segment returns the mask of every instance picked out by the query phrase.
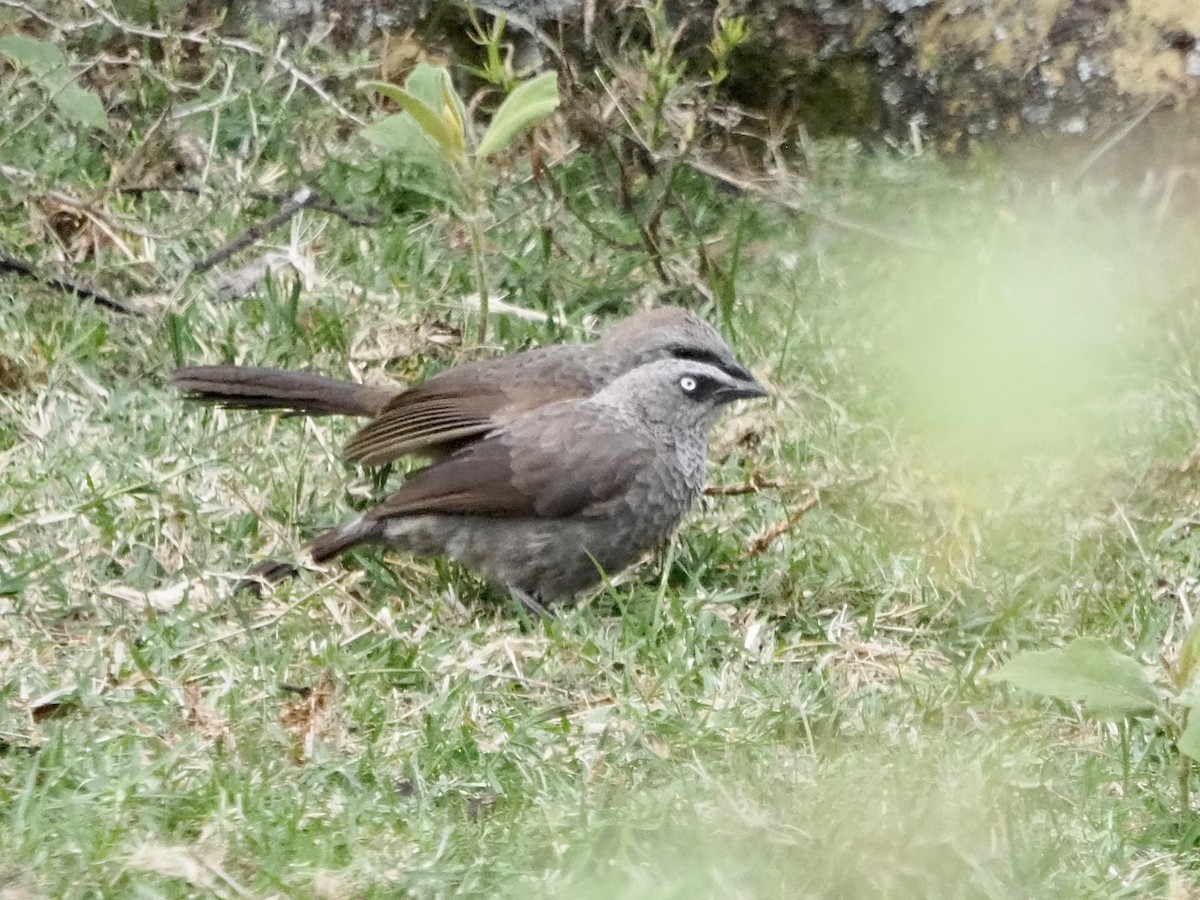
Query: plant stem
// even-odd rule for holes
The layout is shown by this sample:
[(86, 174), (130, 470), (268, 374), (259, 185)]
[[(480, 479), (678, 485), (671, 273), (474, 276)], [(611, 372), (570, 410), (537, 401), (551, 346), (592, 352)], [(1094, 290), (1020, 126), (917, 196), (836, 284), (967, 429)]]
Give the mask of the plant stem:
[(1186, 820), (1190, 807), (1190, 781), (1191, 759), (1181, 752), (1179, 758), (1179, 781), (1180, 815), (1181, 820)]
[[(1181, 821), (1186, 819), (1190, 808), (1190, 783), (1191, 761), (1190, 757), (1178, 749), (1178, 737), (1177, 740), (1177, 751), (1179, 758), (1179, 766), (1178, 783)], [(1184, 708), (1176, 734), (1182, 736), (1186, 730), (1191, 710)]]
[(479, 297), (479, 321), (476, 339), (477, 344), (481, 345), (486, 341), (488, 324), (489, 308), (489, 297), (486, 276), (483, 261), (483, 249), (482, 232), (479, 226), (477, 215), (473, 214), (468, 218), (468, 229), (470, 234), (475, 276), (476, 289)]
[(1122, 796), (1128, 796), (1130, 788), (1131, 776), (1131, 759), (1130, 732), (1128, 718), (1120, 722), (1118, 726), (1120, 738), (1122, 770)]

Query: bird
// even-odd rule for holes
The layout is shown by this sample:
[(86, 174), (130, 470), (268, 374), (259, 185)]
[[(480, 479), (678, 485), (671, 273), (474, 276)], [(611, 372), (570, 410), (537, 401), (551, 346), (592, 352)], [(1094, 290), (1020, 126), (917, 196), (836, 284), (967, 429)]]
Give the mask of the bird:
[[(359, 545), (383, 544), (423, 557), (446, 555), (494, 582), (505, 585), (529, 611), (541, 615), (633, 564), (646, 552), (666, 542), (704, 488), (709, 433), (725, 406), (737, 400), (768, 395), (754, 376), (687, 359), (663, 359), (634, 368), (590, 396), (552, 402), (504, 424), (415, 473), (382, 503), (347, 523), (318, 535), (306, 545), (313, 562), (324, 563)], [(254, 573), (268, 582), (295, 572), (292, 568), (271, 562)]]
[(662, 306), (638, 312), (614, 324), (597, 342), (552, 345), (451, 367), (420, 383), (401, 390), (359, 384), (307, 372), (232, 365), (206, 365), (178, 368), (168, 380), (189, 398), (230, 408), (281, 410), (294, 415), (335, 415), (367, 417), (371, 420), (349, 440), (343, 454), (347, 461), (377, 467), (417, 452), (437, 460), (532, 410), (559, 400), (586, 397), (632, 369), (655, 360), (676, 359), (708, 363), (739, 379), (751, 377), (720, 334), (698, 314), (677, 306)]

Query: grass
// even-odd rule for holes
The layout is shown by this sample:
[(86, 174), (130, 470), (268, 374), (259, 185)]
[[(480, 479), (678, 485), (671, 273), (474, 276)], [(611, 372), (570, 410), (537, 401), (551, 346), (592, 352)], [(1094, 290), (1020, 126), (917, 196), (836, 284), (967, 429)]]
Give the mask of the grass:
[[(117, 163), (169, 170), (170, 150), (150, 129), (166, 101), (154, 67), (122, 69), (127, 129), (85, 143), (53, 116), (32, 116), (43, 99), (10, 71), (2, 94), (26, 124), (4, 146), (35, 178), (6, 187), (0, 230), (5, 245), (53, 262), (77, 251), (87, 277), (135, 298), (148, 315), (122, 318), (11, 276), (0, 281), (0, 349), (5, 359), (0, 425), (0, 896), (1096, 897), (1195, 896), (1197, 817), (1177, 806), (1177, 751), (1149, 725), (1093, 722), (1071, 709), (1000, 689), (987, 675), (1014, 652), (1093, 634), (1151, 665), (1176, 651), (1196, 596), (1195, 473), (1183, 470), (1200, 424), (1194, 354), (1200, 321), (1189, 227), (1169, 228), (1150, 210), (1093, 185), (1065, 189), (983, 158), (957, 171), (933, 158), (825, 145), (812, 149), (810, 191), (824, 209), (938, 247), (932, 254), (688, 184), (697, 226), (718, 236), (746, 227), (729, 336), (775, 397), (730, 416), (715, 435), (711, 482), (736, 486), (756, 472), (781, 487), (705, 501), (665, 553), (551, 623), (526, 622), (504, 596), (451, 564), (366, 551), (257, 600), (230, 591), (248, 562), (295, 552), (302, 538), (372, 502), (400, 473), (372, 478), (338, 461), (353, 423), (204, 410), (181, 402), (162, 383), (177, 362), (233, 360), (407, 380), (473, 354), (458, 341), (471, 271), (453, 220), (403, 194), (326, 106), (278, 81), (226, 97), (198, 88), (194, 133), (215, 137), (205, 173), (214, 196), (123, 196), (99, 189)], [(560, 176), (596, 216), (588, 229), (519, 175), (499, 179), (489, 255), (492, 282), (522, 306), (562, 315), (559, 325), (496, 317), (494, 343), (506, 347), (592, 334), (589, 325), (663, 292), (645, 254), (604, 244), (596, 226), (636, 237), (586, 157), (560, 162)], [(280, 272), (241, 302), (221, 302), (188, 264), (270, 211), (237, 198), (248, 184), (285, 180), (322, 155), (321, 186), (384, 206), (384, 221), (368, 230), (311, 212), (261, 244), (291, 256), (305, 277)], [(89, 207), (126, 237), (126, 254), (93, 222), (51, 228), (51, 189), (100, 197)], [(820, 504), (757, 553), (749, 548), (815, 493)], [(212, 50), (172, 61), (186, 74), (216, 61)], [(670, 262), (694, 264), (685, 241)]]

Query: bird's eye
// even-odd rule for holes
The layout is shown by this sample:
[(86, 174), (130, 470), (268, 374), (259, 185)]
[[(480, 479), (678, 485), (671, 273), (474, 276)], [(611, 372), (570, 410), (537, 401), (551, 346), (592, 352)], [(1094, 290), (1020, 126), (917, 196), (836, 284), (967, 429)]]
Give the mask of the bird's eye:
[(680, 379), (679, 384), (682, 390), (686, 393), (691, 393), (695, 392), (698, 386), (696, 379), (694, 377), (685, 375)]

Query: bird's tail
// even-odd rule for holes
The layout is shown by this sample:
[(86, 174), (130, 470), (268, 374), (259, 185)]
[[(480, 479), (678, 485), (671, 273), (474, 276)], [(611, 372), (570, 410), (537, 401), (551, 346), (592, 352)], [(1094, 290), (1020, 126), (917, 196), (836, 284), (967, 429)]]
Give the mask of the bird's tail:
[(296, 372), (264, 367), (252, 367), (232, 365), (189, 366), (176, 370), (170, 377), (169, 382), (191, 399), (228, 408), (285, 410), (292, 414), (315, 415), (376, 416), (398, 390), (364, 385), (306, 372)]
[[(322, 533), (308, 542), (307, 547), (312, 560), (319, 564), (330, 560), (359, 544), (376, 542), (382, 539), (382, 524), (360, 517), (354, 521)], [(298, 574), (297, 567), (289, 563), (267, 559), (254, 565), (235, 586), (235, 592), (245, 590), (259, 596), (264, 586), (277, 584)]]
[(296, 575), (298, 571), (294, 565), (276, 560), (268, 559), (260, 561), (250, 568), (245, 575), (234, 585), (234, 592), (247, 591), (256, 596), (260, 596), (265, 585), (274, 585)]
[(310, 540), (307, 545), (311, 557), (315, 563), (324, 563), (338, 556), (357, 545), (378, 542), (383, 539), (383, 525), (377, 520), (372, 520), (361, 516), (356, 520), (325, 532)]

